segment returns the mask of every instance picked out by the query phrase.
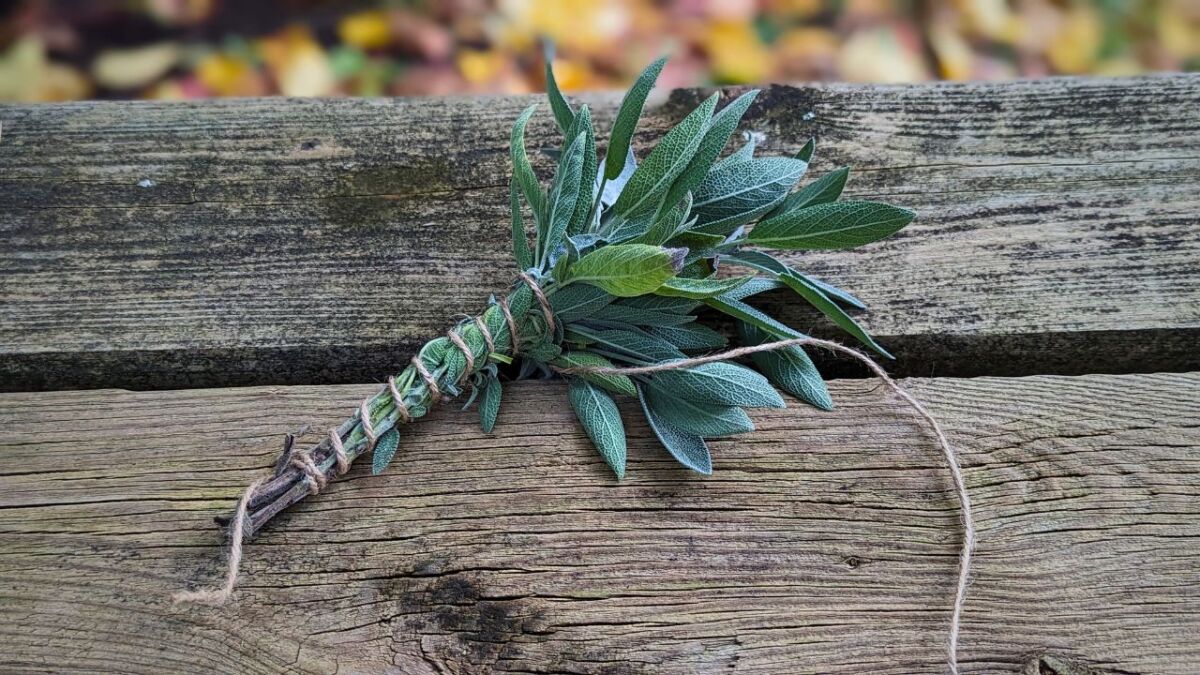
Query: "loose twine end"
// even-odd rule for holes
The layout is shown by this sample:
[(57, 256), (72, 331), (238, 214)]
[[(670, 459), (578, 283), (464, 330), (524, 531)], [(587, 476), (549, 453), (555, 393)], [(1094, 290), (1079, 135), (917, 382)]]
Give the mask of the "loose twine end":
[(933, 433), (943, 454), (953, 479), (954, 487), (959, 503), (964, 536), (959, 558), (959, 572), (955, 594), (947, 645), (947, 660), (950, 671), (955, 675), (959, 673), (957, 656), (962, 614), (964, 609), (972, 556), (976, 540), (976, 532), (971, 511), (971, 504), (957, 455), (937, 421), (924, 405), (892, 379), (882, 367), (865, 354), (836, 342), (807, 337), (796, 338), (737, 348), (714, 354), (639, 367), (611, 367), (585, 366), (557, 369), (562, 374), (625, 375), (649, 374), (689, 368), (704, 364), (733, 359), (754, 354), (801, 346), (812, 346), (847, 355), (866, 365), (874, 375), (915, 410)]
[(265, 477), (254, 481), (247, 488), (240, 499), (234, 519), (230, 526), (230, 534), (231, 540), (228, 557), (229, 557), (225, 582), (220, 588), (178, 592), (171, 596), (174, 603), (193, 603), (220, 606), (225, 604), (231, 596), (237, 581), (241, 558), (249, 503), (256, 490), (266, 479)]

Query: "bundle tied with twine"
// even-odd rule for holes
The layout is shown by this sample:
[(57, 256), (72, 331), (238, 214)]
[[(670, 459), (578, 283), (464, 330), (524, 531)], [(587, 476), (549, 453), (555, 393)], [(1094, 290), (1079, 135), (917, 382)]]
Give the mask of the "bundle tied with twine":
[[(594, 447), (619, 480), (626, 470), (627, 439), (616, 395), (637, 398), (649, 427), (663, 448), (683, 466), (705, 475), (713, 471), (708, 441), (754, 430), (745, 408), (786, 406), (781, 390), (822, 411), (834, 406), (828, 388), (805, 348), (826, 349), (858, 360), (917, 412), (945, 455), (960, 503), (964, 533), (948, 646), (949, 669), (957, 673), (957, 645), (975, 535), (965, 483), (953, 449), (930, 412), (865, 354), (832, 341), (808, 337), (748, 301), (753, 295), (777, 289), (791, 293), (881, 357), (893, 358), (849, 313), (867, 306), (851, 293), (805, 274), (775, 252), (860, 248), (886, 238), (916, 221), (915, 211), (878, 201), (841, 199), (850, 169), (845, 166), (801, 186), (815, 153), (815, 138), (783, 155), (759, 158), (754, 135), (732, 152), (724, 152), (759, 92), (714, 93), (685, 114), (639, 162), (632, 145), (636, 127), (666, 58), (650, 63), (621, 101), (604, 146), (587, 104), (575, 106), (558, 90), (548, 53), (545, 74), (553, 122), (562, 136), (562, 145), (548, 154), (556, 164), (552, 182), (543, 184), (526, 148), (525, 133), (537, 107), (530, 106), (515, 120), (510, 137), (512, 254), (521, 280), (509, 294), (424, 345), (406, 367), (312, 448), (293, 448), (290, 436), (272, 474), (250, 485), (229, 522), (229, 556), (225, 584), (217, 590), (180, 593), (177, 600), (222, 604), (235, 588), (243, 543), (283, 509), (323, 489), (363, 454), (370, 453), (375, 474), (385, 469), (400, 442), (397, 427), (423, 417), (435, 404), (470, 390), (468, 405), (477, 400), (482, 429), (490, 433), (501, 402), (500, 365), (513, 364), (514, 379), (560, 376), (568, 380), (567, 399)], [(728, 316), (744, 346), (726, 350), (727, 338), (700, 322), (701, 306)], [(742, 275), (718, 275), (718, 266), (742, 270)], [(730, 360), (749, 355), (746, 366)]]
[[(958, 574), (948, 638), (948, 663), (952, 672), (957, 674), (957, 648), (976, 535), (969, 496), (962, 471), (955, 452), (937, 420), (920, 401), (902, 387), (875, 361), (861, 352), (833, 341), (809, 337), (802, 337), (740, 347), (712, 354), (643, 366), (615, 367), (596, 366), (554, 367), (554, 371), (566, 376), (606, 375), (631, 376), (683, 370), (706, 364), (728, 361), (757, 354), (804, 346), (816, 347), (851, 357), (864, 365), (884, 384), (914, 410), (934, 437), (949, 468), (960, 507), (963, 541), (959, 556)], [(186, 602), (222, 606), (232, 597), (239, 574), (249, 501), (268, 477), (262, 477), (249, 484), (241, 497), (230, 525), (226, 575), (223, 585), (217, 588), (178, 592), (172, 596), (175, 603)], [(316, 494), (327, 485), (327, 479), (308, 452), (289, 453), (291, 442), (290, 436), (284, 453), (291, 455), (291, 464), (303, 472), (310, 494)], [(547, 325), (552, 331), (557, 324), (552, 307), (543, 291), (529, 274), (522, 274), (521, 279), (533, 292)], [(336, 476), (348, 471), (349, 461), (338, 430), (331, 428), (329, 437), (336, 463)], [(436, 401), (443, 397), (435, 377), (418, 357), (411, 362)], [(516, 322), (505, 300), (497, 302), (511, 332), (511, 356), (518, 356), (520, 346)], [(359, 406), (359, 420), (373, 448), (379, 439), (372, 427), (366, 398)], [(385, 390), (398, 406), (399, 415), (404, 422), (412, 420), (396, 387), (395, 378), (389, 378)], [(474, 352), (453, 329), (447, 336), (469, 364), (474, 365)], [(490, 350), (495, 348), (495, 340), (480, 317), (473, 317), (469, 321), (481, 330)]]

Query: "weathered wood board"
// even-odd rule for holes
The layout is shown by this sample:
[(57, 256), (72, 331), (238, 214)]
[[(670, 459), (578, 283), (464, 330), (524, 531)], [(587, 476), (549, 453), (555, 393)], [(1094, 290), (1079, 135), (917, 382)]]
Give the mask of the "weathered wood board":
[[(508, 128), (533, 97), (457, 99), (212, 101), (194, 104), (92, 102), (65, 105), (0, 107), (0, 387), (6, 390), (378, 381), (458, 313), (473, 311), (514, 277), (507, 241)], [(788, 153), (815, 135), (819, 143), (813, 175), (847, 164), (855, 168), (847, 195), (891, 200), (917, 209), (921, 220), (891, 240), (854, 251), (794, 255), (801, 268), (858, 292), (873, 308), (862, 321), (898, 354), (897, 372), (922, 375), (1185, 371), (1200, 368), (1200, 264), (1200, 74), (1117, 80), (1071, 80), (969, 85), (768, 87), (750, 110), (745, 127), (765, 133), (764, 153)], [(703, 93), (679, 90), (643, 124), (642, 152)], [(551, 116), (543, 109), (530, 128), (530, 148), (557, 145)], [(789, 307), (785, 314), (818, 334), (836, 335), (824, 322)], [(605, 130), (617, 96), (589, 97)], [(551, 164), (535, 150), (543, 175)]]
[[(799, 406), (754, 414), (759, 430), (746, 438), (715, 442), (716, 474), (705, 478), (677, 468), (633, 422), (629, 478), (613, 481), (573, 421), (561, 385), (527, 382), (510, 387), (494, 437), (478, 433), (473, 414), (443, 409), (407, 432), (398, 459), (384, 476), (371, 477), (364, 466), (279, 519), (247, 547), (246, 575), (235, 604), (219, 609), (171, 606), (167, 595), (187, 583), (216, 581), (223, 563), (211, 517), (228, 510), (245, 483), (271, 463), (282, 430), (340, 419), (368, 386), (258, 388), (150, 393), (107, 391), (0, 395), (4, 466), (0, 479), (0, 629), (4, 672), (203, 672), (940, 673), (959, 536), (954, 498), (939, 454), (908, 411), (871, 380), (847, 380), (832, 385), (839, 410), (824, 414)], [(909, 380), (905, 383), (940, 417), (959, 450), (975, 506), (981, 541), (961, 639), (964, 672), (1012, 672), (1045, 655), (1116, 672), (1190, 673), (1200, 661), (1200, 373), (1147, 375)]]

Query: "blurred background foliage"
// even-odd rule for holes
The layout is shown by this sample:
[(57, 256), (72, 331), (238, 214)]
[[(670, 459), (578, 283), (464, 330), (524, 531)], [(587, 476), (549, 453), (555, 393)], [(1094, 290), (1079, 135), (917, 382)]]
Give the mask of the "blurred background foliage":
[(567, 91), (624, 87), (649, 60), (664, 52), (674, 56), (659, 82), (665, 86), (812, 80), (907, 82), (935, 79), (986, 80), (1066, 74), (1128, 75), (1151, 71), (1200, 69), (1200, 0), (482, 0), (333, 2), (325, 0), (0, 0), (0, 101), (51, 101), (90, 98), (186, 99), (219, 96), (356, 96), (531, 92), (543, 89), (539, 38), (549, 38), (559, 45), (555, 66), (561, 86)]

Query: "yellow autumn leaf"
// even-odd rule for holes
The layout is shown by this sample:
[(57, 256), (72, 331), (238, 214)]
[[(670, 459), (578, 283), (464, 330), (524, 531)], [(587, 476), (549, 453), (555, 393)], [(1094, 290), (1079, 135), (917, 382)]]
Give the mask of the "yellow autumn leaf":
[(1077, 3), (1067, 13), (1059, 29), (1049, 43), (1046, 50), (1046, 58), (1056, 71), (1067, 74), (1083, 74), (1089, 72), (1096, 61), (1103, 34), (1103, 26), (1100, 16), (1090, 7)]
[(339, 22), (337, 28), (338, 35), (342, 42), (364, 49), (374, 49), (387, 46), (391, 39), (390, 21), (386, 13), (381, 11), (364, 11), (345, 16)]
[(91, 69), (92, 75), (100, 86), (113, 89), (131, 89), (145, 86), (160, 78), (177, 65), (181, 55), (181, 48), (177, 43), (165, 42), (131, 49), (110, 49), (100, 52), (92, 63)]
[(762, 43), (752, 25), (747, 22), (715, 22), (707, 26), (704, 33), (703, 46), (710, 60), (713, 76), (715, 80), (731, 83), (752, 83), (767, 80), (774, 69), (774, 56)]

